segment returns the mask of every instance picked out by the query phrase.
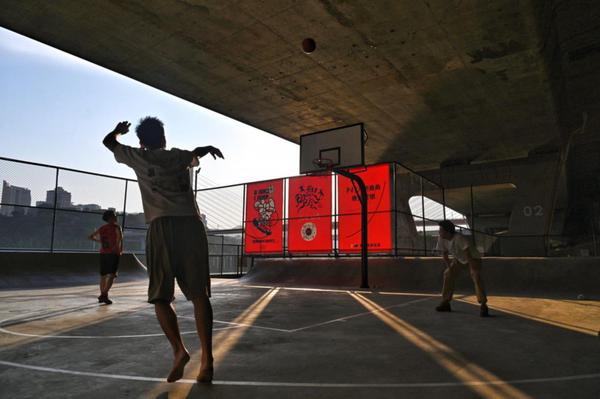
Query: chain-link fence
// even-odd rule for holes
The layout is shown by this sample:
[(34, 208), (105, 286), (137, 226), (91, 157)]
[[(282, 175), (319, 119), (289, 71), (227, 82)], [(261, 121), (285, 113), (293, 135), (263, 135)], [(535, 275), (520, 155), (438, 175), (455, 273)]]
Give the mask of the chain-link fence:
[[(136, 180), (0, 157), (0, 180), (2, 184), (0, 207), (0, 251), (88, 252), (98, 251), (97, 243), (88, 239), (89, 234), (103, 224), (101, 217), (105, 210), (111, 209), (116, 212), (124, 231), (125, 251), (140, 254), (145, 252), (146, 227), (139, 188)], [(567, 256), (596, 255), (597, 247), (595, 237), (570, 237), (559, 234), (537, 235), (508, 235), (511, 211), (517, 198), (514, 186), (510, 185), (446, 189), (401, 165), (394, 162), (391, 166), (391, 207), (381, 212), (388, 214), (391, 221), (393, 249), (372, 255), (417, 256), (437, 255), (438, 221), (451, 220), (462, 233), (472, 238), (479, 251), (488, 256)], [(247, 267), (244, 246), (244, 233), (245, 207), (248, 183), (234, 185), (200, 189), (195, 191), (200, 212), (209, 234), (210, 268), (212, 275), (240, 275)], [(339, 218), (357, 215), (339, 212), (338, 175), (332, 177), (332, 200), (331, 225), (332, 249), (326, 253), (311, 254), (322, 256), (357, 256), (339, 250)], [(289, 199), (289, 178), (283, 178), (283, 249), (277, 256), (299, 256), (288, 251)], [(522, 210), (534, 217), (539, 210), (532, 207)]]
[[(391, 217), (393, 249), (379, 253), (374, 252), (369, 256), (427, 256), (438, 255), (439, 221), (452, 220), (460, 233), (472, 239), (479, 251), (486, 256), (576, 256), (595, 255), (597, 246), (594, 238), (573, 245), (577, 238), (559, 234), (537, 235), (509, 235), (510, 217), (516, 201), (515, 187), (509, 184), (446, 190), (440, 185), (397, 163), (392, 163), (392, 209), (382, 211)], [(230, 234), (229, 238), (244, 251), (244, 237), (245, 205), (248, 186), (254, 182), (222, 187), (214, 187), (197, 190), (196, 194), (199, 206), (208, 226), (217, 232)], [(288, 248), (290, 219), (289, 214), (289, 177), (282, 178), (284, 190), (283, 197), (283, 214), (281, 218), (283, 239), (282, 250), (274, 254), (252, 254), (252, 256), (286, 257), (309, 256), (359, 256), (352, 253), (343, 253), (339, 247), (339, 222), (346, 217), (354, 217), (357, 213), (340, 213), (338, 207), (340, 194), (337, 189), (339, 176), (333, 175), (332, 182), (333, 202), (331, 215), (325, 215), (332, 220), (332, 251), (308, 254), (289, 253)], [(523, 210), (535, 216), (536, 208)]]
[[(31, 252), (95, 252), (99, 250), (98, 243), (88, 239), (89, 235), (103, 224), (102, 215), (106, 210), (114, 210), (124, 231), (124, 251), (141, 255), (145, 254), (146, 226), (139, 187), (136, 180), (0, 157), (0, 180), (2, 184), (0, 194), (0, 251)], [(209, 227), (210, 272), (214, 275), (232, 275), (241, 273), (244, 269), (241, 260), (241, 247), (235, 237), (212, 234)]]

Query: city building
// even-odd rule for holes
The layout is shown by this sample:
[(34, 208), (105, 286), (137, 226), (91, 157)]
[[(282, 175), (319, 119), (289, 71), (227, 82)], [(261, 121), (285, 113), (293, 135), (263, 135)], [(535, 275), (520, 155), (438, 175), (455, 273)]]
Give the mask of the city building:
[(15, 211), (19, 211), (23, 214), (27, 214), (29, 208), (21, 208), (14, 205), (19, 205), (28, 207), (31, 206), (31, 192), (28, 188), (13, 186), (4, 180), (3, 183), (1, 200), (2, 204), (0, 207), (0, 214), (6, 216), (12, 216)]
[(82, 211), (99, 211), (101, 210), (101, 206), (97, 204), (79, 204), (75, 206), (76, 209)]
[(56, 204), (57, 208), (72, 208), (73, 206), (71, 199), (71, 193), (67, 191), (62, 187), (58, 186), (56, 192), (56, 194), (54, 190), (48, 190), (46, 197), (46, 204), (51, 207), (54, 205), (55, 198), (56, 196)]

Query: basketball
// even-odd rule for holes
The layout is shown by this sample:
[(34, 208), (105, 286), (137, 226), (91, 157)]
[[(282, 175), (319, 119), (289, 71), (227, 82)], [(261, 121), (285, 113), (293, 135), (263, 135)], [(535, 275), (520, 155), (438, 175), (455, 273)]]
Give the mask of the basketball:
[(307, 38), (302, 41), (302, 48), (305, 53), (309, 54), (313, 52), (316, 48), (316, 44), (315, 41), (311, 38)]

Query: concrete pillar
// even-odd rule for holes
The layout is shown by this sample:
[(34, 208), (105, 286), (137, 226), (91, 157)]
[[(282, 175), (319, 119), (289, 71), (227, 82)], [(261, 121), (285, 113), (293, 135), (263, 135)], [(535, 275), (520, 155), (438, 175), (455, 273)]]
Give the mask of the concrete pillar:
[(557, 200), (558, 196), (562, 200), (566, 186), (564, 175), (556, 177), (558, 159), (519, 168), (518, 173), (514, 175), (517, 192), (516, 200), (513, 206), (509, 222), (508, 235), (514, 237), (501, 239), (501, 249), (503, 255), (512, 256), (546, 256), (546, 232), (550, 230), (548, 226), (552, 219), (551, 213), (555, 204), (561, 202)]

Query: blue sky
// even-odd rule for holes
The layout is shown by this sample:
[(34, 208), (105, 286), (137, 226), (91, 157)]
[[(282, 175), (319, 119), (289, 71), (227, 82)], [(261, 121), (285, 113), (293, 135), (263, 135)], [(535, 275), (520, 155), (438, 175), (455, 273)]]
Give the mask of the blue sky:
[[(220, 148), (226, 157), (225, 161), (214, 161), (209, 157), (203, 159), (201, 175), (220, 185), (298, 174), (299, 149), (297, 145), (198, 106), (10, 31), (0, 28), (0, 156), (45, 163), (127, 177), (134, 177), (130, 169), (115, 162), (111, 155), (101, 144), (102, 137), (119, 121), (128, 120), (134, 125), (142, 117), (148, 115), (158, 116), (165, 123), (168, 146), (189, 149), (205, 145), (213, 145)], [(133, 132), (121, 138), (123, 143), (136, 146), (137, 140)]]
[[(268, 179), (298, 174), (299, 149), (297, 145), (198, 106), (0, 27), (0, 156), (56, 165), (111, 175), (135, 178), (133, 172), (125, 166), (116, 163), (111, 153), (102, 146), (101, 140), (119, 121), (128, 120), (134, 124), (143, 116), (152, 115), (162, 119), (166, 126), (168, 146), (189, 149), (205, 145), (214, 145), (222, 150), (227, 159), (214, 161), (208, 156), (201, 163), (205, 187)], [(121, 182), (64, 172), (59, 177), (59, 184), (72, 193), (73, 202), (77, 204), (96, 203), (106, 207), (122, 208), (124, 186)], [(55, 174), (52, 169), (34, 168), (0, 161), (0, 180), (7, 180), (13, 185), (31, 188), (33, 206), (37, 201), (45, 199), (46, 191), (54, 187)], [(216, 193), (208, 193), (200, 200), (206, 213), (220, 214), (224, 199)], [(138, 188), (130, 186), (128, 192), (128, 212), (142, 211)], [(226, 204), (237, 214), (241, 214), (241, 188), (226, 189), (227, 197), (236, 198), (236, 205)], [(122, 138), (123, 143), (136, 147), (137, 139), (132, 132)]]

